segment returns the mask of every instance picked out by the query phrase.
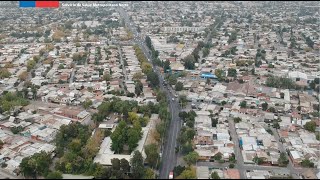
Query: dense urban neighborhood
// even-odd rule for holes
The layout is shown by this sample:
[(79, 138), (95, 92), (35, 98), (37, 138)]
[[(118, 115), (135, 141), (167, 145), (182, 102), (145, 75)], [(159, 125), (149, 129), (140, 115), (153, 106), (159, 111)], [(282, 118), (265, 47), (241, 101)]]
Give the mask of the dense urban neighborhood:
[(0, 178), (23, 179), (218, 179), (320, 179), (320, 115), (319, 111), (320, 91), (320, 58), (319, 3), (310, 1), (255, 1), (195, 1), (95, 2), (82, 2), (82, 7), (73, 6), (74, 1), (59, 1), (59, 8), (21, 8), (17, 2), (1, 2), (0, 58)]

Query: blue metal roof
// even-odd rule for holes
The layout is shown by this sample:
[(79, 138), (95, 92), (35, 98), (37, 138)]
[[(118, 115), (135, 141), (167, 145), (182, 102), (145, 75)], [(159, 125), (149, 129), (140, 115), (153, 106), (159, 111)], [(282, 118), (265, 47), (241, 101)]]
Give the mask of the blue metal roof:
[(216, 76), (210, 73), (204, 73), (200, 75), (202, 76), (200, 77), (213, 78), (218, 78)]

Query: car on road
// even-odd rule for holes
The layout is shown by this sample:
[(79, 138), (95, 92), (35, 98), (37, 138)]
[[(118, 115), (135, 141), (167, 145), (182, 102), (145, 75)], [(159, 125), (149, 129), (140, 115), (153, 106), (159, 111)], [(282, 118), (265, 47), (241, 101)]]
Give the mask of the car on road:
[(172, 170), (169, 174), (169, 179), (173, 179), (173, 172)]
[(172, 98), (172, 102), (173, 101), (176, 99)]

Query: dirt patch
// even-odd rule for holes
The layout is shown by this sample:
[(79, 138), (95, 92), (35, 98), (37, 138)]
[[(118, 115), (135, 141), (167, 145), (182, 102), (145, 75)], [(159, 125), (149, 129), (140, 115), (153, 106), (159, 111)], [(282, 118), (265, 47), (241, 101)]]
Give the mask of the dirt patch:
[(145, 145), (153, 144), (153, 143), (158, 145), (158, 143), (157, 139), (160, 139), (160, 135), (158, 133), (156, 129), (156, 125), (160, 123), (162, 121), (158, 118), (153, 120), (150, 120), (149, 124), (150, 123), (151, 123), (150, 125), (150, 129), (147, 137)]

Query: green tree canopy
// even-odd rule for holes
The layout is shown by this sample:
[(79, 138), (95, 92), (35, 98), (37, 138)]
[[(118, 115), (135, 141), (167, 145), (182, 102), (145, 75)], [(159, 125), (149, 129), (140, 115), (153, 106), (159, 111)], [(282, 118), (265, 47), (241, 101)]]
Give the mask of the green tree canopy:
[(140, 80), (137, 80), (135, 84), (135, 93), (137, 96), (141, 96), (140, 95), (143, 91), (143, 85)]
[(146, 146), (145, 147), (145, 152), (147, 157), (146, 160), (148, 162), (149, 166), (153, 168), (157, 167), (158, 162), (159, 164), (160, 159), (159, 159), (160, 157), (158, 152), (158, 148), (156, 144), (150, 144)]
[(199, 154), (197, 152), (193, 151), (194, 152), (191, 152), (187, 155), (183, 157), (183, 158), (190, 167), (191, 164), (195, 164), (197, 161), (199, 157)]
[(302, 167), (313, 168), (314, 167), (314, 163), (312, 162), (308, 159), (304, 159), (303, 161), (302, 159), (301, 165)]
[(272, 77), (268, 77), (266, 81), (266, 86), (278, 88), (291, 89), (295, 88), (296, 86), (295, 84), (291, 79), (282, 77), (270, 76)]
[(228, 70), (228, 75), (229, 77), (233, 77), (236, 78), (237, 77), (237, 73), (236, 69), (230, 68)]
[(46, 177), (46, 179), (63, 179), (62, 174), (62, 173), (58, 171), (54, 171), (49, 173), (48, 174)]
[(50, 166), (52, 161), (51, 156), (52, 155), (47, 153), (44, 151), (39, 152), (41, 153), (36, 153), (33, 155), (32, 156), (23, 158), (21, 163), (20, 164), (20, 168), (21, 172), (25, 177), (29, 177), (36, 178), (39, 176), (45, 176), (48, 174), (49, 170), (49, 166)]
[(154, 172), (151, 168), (147, 168), (147, 170), (146, 168), (144, 174), (143, 179), (157, 179), (155, 177), (155, 173)]
[(27, 63), (27, 70), (28, 72), (35, 67), (36, 63), (37, 62), (33, 60), (29, 60)]
[(131, 173), (133, 174), (131, 174), (133, 178), (137, 179), (141, 179), (144, 175), (144, 170), (143, 159), (142, 155), (139, 151), (135, 151), (133, 156), (130, 161), (131, 161)]
[(186, 169), (176, 178), (179, 179), (195, 179), (197, 178), (196, 173), (197, 172), (193, 169), (188, 169), (190, 168)]
[(86, 99), (83, 103), (84, 104), (82, 104), (85, 109), (87, 109), (92, 105), (92, 101), (90, 99)]
[(288, 165), (289, 161), (285, 153), (286, 152), (282, 152), (281, 151), (280, 156), (278, 160), (279, 165), (280, 167), (284, 167), (287, 166), (287, 163)]
[(157, 87), (159, 84), (159, 80), (158, 75), (154, 72), (153, 71), (147, 74), (147, 79), (150, 83), (152, 87)]
[(195, 69), (195, 63), (196, 61), (193, 55), (189, 55), (183, 59), (184, 65), (186, 69), (191, 69), (191, 70)]
[(268, 109), (268, 103), (264, 102), (262, 105), (262, 110), (265, 111)]
[(220, 178), (217, 172), (215, 170), (211, 175), (211, 179), (220, 179)]
[(8, 78), (12, 75), (11, 74), (8, 70), (7, 68), (1, 68), (0, 71), (0, 79), (7, 78)]
[(241, 109), (242, 108), (246, 108), (247, 104), (247, 102), (246, 101), (242, 101), (240, 104)]
[(177, 83), (177, 79), (174, 75), (170, 75), (168, 78), (168, 81), (170, 85), (175, 85)]
[(177, 82), (175, 86), (175, 90), (178, 91), (184, 90), (183, 89), (183, 83), (181, 82)]
[(316, 126), (316, 122), (314, 121), (310, 121), (308, 122), (304, 125), (304, 127), (305, 129), (311, 132), (315, 132)]

